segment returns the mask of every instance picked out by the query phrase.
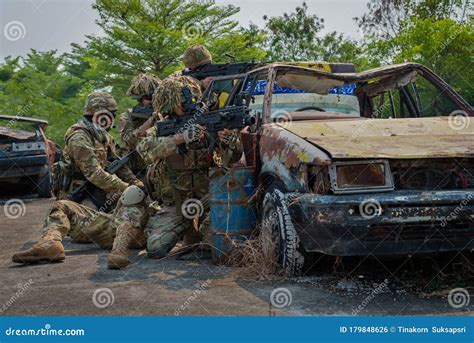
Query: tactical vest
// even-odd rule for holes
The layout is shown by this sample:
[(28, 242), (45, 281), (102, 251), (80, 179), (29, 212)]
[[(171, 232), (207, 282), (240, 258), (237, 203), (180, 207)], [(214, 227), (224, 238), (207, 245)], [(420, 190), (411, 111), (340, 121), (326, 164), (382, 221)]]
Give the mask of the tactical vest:
[(80, 171), (75, 165), (72, 150), (75, 148), (69, 144), (71, 138), (80, 131), (85, 133), (92, 142), (94, 147), (94, 151), (102, 167), (106, 166), (108, 162), (108, 157), (115, 154), (115, 148), (113, 139), (107, 132), (103, 131), (101, 136), (98, 132), (93, 132), (84, 122), (85, 119), (82, 119), (70, 127), (67, 131), (64, 137), (65, 147), (63, 151), (61, 160), (55, 165), (54, 172), (54, 193), (57, 199), (61, 199), (67, 194), (86, 182), (85, 178)]

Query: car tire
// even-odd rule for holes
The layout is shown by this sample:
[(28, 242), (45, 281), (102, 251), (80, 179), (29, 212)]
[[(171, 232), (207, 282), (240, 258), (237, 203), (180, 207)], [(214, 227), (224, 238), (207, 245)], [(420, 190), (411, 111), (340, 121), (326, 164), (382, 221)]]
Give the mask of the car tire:
[(38, 198), (48, 198), (52, 197), (52, 186), (51, 173), (49, 167), (46, 167), (46, 172), (42, 173), (38, 178), (38, 182), (37, 187)]
[(285, 199), (284, 193), (278, 184), (273, 184), (267, 188), (262, 201), (262, 213), (260, 225), (261, 229), (261, 233), (264, 237), (263, 242), (271, 242), (271, 244), (266, 244), (266, 248), (273, 249), (273, 253), (281, 267), (288, 276), (295, 276), (301, 274), (304, 270), (304, 255), (301, 250), (297, 233), (292, 221)]

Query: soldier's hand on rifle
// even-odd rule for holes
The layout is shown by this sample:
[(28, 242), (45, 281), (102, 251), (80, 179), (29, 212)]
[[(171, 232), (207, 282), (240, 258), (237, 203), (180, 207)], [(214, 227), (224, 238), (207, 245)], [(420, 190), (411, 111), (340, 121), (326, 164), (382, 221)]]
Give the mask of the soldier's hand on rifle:
[(212, 81), (213, 79), (212, 77), (208, 77), (206, 78), (201, 81), (201, 85), (204, 90), (207, 89), (207, 88)]
[(235, 136), (233, 130), (225, 129), (223, 130), (218, 132), (218, 136), (221, 142), (227, 145), (233, 140)]
[(138, 187), (143, 190), (144, 188), (145, 190), (145, 186), (144, 183), (140, 180), (137, 179), (130, 183), (132, 185), (134, 185)]
[(150, 128), (153, 127), (154, 121), (153, 117), (149, 117), (139, 128), (139, 135), (142, 136), (146, 135), (146, 131)]
[(183, 133), (183, 138), (185, 143), (188, 144), (199, 141), (203, 139), (204, 139), (206, 132), (206, 128), (200, 125), (194, 124), (195, 125), (190, 125)]

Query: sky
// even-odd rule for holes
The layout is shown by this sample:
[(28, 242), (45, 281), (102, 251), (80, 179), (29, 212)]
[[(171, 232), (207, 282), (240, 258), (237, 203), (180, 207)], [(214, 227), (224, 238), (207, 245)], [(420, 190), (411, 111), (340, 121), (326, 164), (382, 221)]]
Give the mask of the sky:
[[(7, 56), (25, 55), (31, 48), (41, 51), (46, 51), (55, 49), (60, 52), (69, 51), (71, 43), (81, 43), (85, 40), (85, 36), (90, 34), (101, 35), (101, 30), (95, 23), (98, 14), (90, 7), (94, 0), (0, 0), (0, 26), (1, 30), (0, 43), (0, 60)], [(326, 32), (336, 30), (356, 39), (361, 38), (353, 17), (360, 16), (365, 12), (368, 0), (305, 0), (309, 7), (309, 12), (325, 19)], [(275, 16), (293, 12), (297, 5), (301, 5), (302, 0), (215, 0), (218, 5), (232, 4), (242, 9), (235, 17), (243, 27), (252, 22), (260, 26), (264, 24), (263, 15)]]

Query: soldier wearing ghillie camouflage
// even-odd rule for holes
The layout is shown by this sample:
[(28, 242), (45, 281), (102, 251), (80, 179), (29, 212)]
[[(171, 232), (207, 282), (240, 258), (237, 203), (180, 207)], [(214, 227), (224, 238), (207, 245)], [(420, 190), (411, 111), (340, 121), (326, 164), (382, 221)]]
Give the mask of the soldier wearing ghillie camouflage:
[[(222, 160), (226, 166), (238, 161), (242, 155), (242, 149), (238, 133), (230, 130), (219, 131), (219, 141), (214, 151), (209, 151), (205, 128), (198, 125), (191, 125), (183, 132), (173, 136), (163, 137), (157, 136), (156, 127), (148, 130), (147, 135), (137, 146), (137, 150), (146, 162), (151, 163), (159, 159), (165, 161), (167, 175), (171, 183), (174, 205), (164, 206), (158, 214), (150, 218), (145, 230), (148, 236), (147, 247), (148, 256), (155, 258), (164, 257), (184, 235), (195, 238), (193, 243), (198, 243), (201, 238), (209, 239), (209, 233), (207, 225), (199, 225), (198, 221), (204, 219), (208, 208), (208, 199), (209, 181), (208, 176), (209, 168), (217, 166), (218, 157), (225, 156)], [(184, 114), (182, 104), (184, 97), (183, 88), (187, 88), (192, 94), (194, 98), (201, 98), (201, 87), (194, 79), (184, 76), (175, 76), (165, 79), (157, 88), (153, 97), (155, 111), (162, 113), (172, 119)], [(192, 215), (190, 207), (196, 207), (198, 216)], [(188, 244), (193, 239), (187, 239)]]
[[(153, 126), (154, 120), (152, 101), (152, 96), (156, 88), (161, 81), (159, 78), (149, 73), (143, 73), (134, 77), (126, 94), (136, 99), (138, 103), (131, 109), (121, 115), (119, 120), (118, 129), (122, 140), (125, 144), (127, 152), (134, 150), (137, 144), (146, 134), (146, 130)], [(138, 175), (145, 169), (146, 165), (137, 153), (129, 160), (129, 165), (132, 171)]]
[(109, 93), (101, 92), (95, 92), (88, 95), (85, 105), (83, 118), (69, 128), (64, 136), (65, 144), (62, 158), (59, 164), (59, 171), (61, 182), (61, 190), (58, 195), (60, 199), (88, 181), (108, 194), (119, 193), (123, 191), (130, 185), (136, 185), (143, 188), (143, 183), (126, 167), (121, 168), (116, 174), (109, 173), (104, 169), (109, 161), (117, 158), (114, 138), (107, 132), (113, 126), (117, 104), (114, 98)]

